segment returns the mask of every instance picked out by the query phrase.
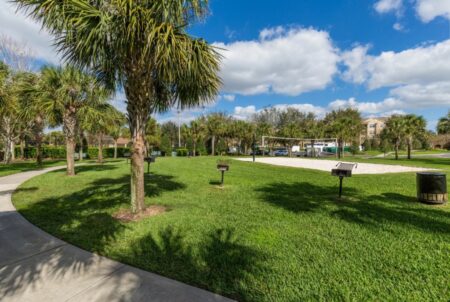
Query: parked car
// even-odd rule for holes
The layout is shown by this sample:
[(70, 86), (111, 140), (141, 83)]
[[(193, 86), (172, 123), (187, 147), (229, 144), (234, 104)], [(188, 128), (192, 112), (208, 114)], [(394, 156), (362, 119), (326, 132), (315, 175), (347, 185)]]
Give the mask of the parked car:
[(288, 156), (289, 154), (287, 149), (278, 149), (274, 151), (274, 156)]

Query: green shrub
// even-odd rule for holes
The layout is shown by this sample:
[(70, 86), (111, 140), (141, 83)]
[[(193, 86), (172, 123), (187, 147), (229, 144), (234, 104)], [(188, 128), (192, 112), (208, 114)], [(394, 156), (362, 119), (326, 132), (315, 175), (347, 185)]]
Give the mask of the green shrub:
[(183, 148), (179, 148), (175, 151), (177, 152), (177, 156), (188, 156), (189, 152), (188, 149)]
[[(41, 150), (43, 159), (44, 158), (58, 159), (62, 159), (66, 157), (66, 151), (64, 147), (44, 146), (42, 146), (42, 150)], [(28, 147), (24, 148), (24, 155), (26, 159), (29, 159), (36, 158), (36, 148), (34, 147)], [(15, 149), (15, 153), (16, 157), (20, 157), (20, 147), (16, 147)]]

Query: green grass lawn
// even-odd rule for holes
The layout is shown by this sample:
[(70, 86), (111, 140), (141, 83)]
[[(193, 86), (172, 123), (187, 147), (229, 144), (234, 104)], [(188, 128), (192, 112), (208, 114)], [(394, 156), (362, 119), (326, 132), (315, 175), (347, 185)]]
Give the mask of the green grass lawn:
[(30, 160), (28, 161), (18, 161), (8, 164), (6, 164), (0, 163), (0, 177), (9, 175), (21, 172), (27, 172), (25, 171), (35, 170), (39, 168), (43, 168), (61, 165), (65, 165), (65, 161), (61, 160), (47, 160), (43, 161), (42, 167), (38, 167), (35, 160)]
[[(305, 300), (340, 301), (448, 301), (450, 297), (450, 206), (428, 206), (415, 202), (415, 174), (357, 175), (344, 181), (344, 200), (337, 200), (338, 179), (323, 172), (233, 161), (223, 189), (218, 188), (219, 174), (215, 168), (216, 158), (159, 158), (151, 168), (153, 174), (146, 178), (146, 203), (167, 206), (171, 211), (141, 221), (124, 224), (110, 217), (118, 210), (129, 206), (129, 165), (123, 161), (91, 166), (77, 167), (78, 175), (72, 178), (65, 177), (63, 171), (52, 172), (35, 178), (25, 183), (13, 197), (16, 207), (30, 221), (58, 237), (83, 248), (125, 263), (197, 286), (243, 301), (301, 301)], [(431, 167), (444, 167), (449, 172), (449, 159), (416, 159), (413, 165), (425, 164)]]

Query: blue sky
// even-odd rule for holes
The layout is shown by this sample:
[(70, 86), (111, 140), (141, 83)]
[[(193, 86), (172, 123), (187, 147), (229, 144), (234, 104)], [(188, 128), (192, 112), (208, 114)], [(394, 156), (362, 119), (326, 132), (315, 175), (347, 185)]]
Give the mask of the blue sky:
[[(434, 128), (437, 119), (445, 114), (450, 107), (450, 0), (289, 0), (285, 1), (265, 0), (256, 1), (220, 0), (210, 0), (210, 15), (202, 22), (194, 25), (188, 30), (191, 34), (203, 38), (221, 48), (224, 57), (221, 75), (224, 80), (224, 88), (214, 104), (181, 113), (181, 119), (186, 122), (200, 114), (212, 111), (225, 111), (243, 120), (267, 105), (282, 108), (291, 106), (323, 116), (329, 110), (347, 107), (357, 107), (364, 116), (385, 116), (394, 113), (414, 113), (423, 115), (429, 121), (429, 128)], [(37, 51), (37, 56), (54, 63), (59, 61), (51, 47), (51, 37), (43, 31), (33, 34), (40, 27), (22, 16), (15, 16), (6, 0), (0, 0), (0, 31), (19, 38)], [(158, 116), (159, 121), (176, 119), (176, 111)], [(123, 108), (123, 94), (118, 93), (114, 102), (118, 107)]]

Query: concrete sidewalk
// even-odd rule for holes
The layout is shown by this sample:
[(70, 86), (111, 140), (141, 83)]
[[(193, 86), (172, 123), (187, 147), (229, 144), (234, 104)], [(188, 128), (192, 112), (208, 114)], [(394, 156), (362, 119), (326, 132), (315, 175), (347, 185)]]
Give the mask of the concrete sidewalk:
[(106, 301), (110, 302), (117, 301), (233, 301), (221, 296), (148, 272), (87, 252), (58, 239), (37, 228), (18, 214), (11, 202), (11, 194), (21, 183), (35, 176), (62, 168), (54, 167), (42, 170), (20, 173), (0, 178), (0, 301)]

